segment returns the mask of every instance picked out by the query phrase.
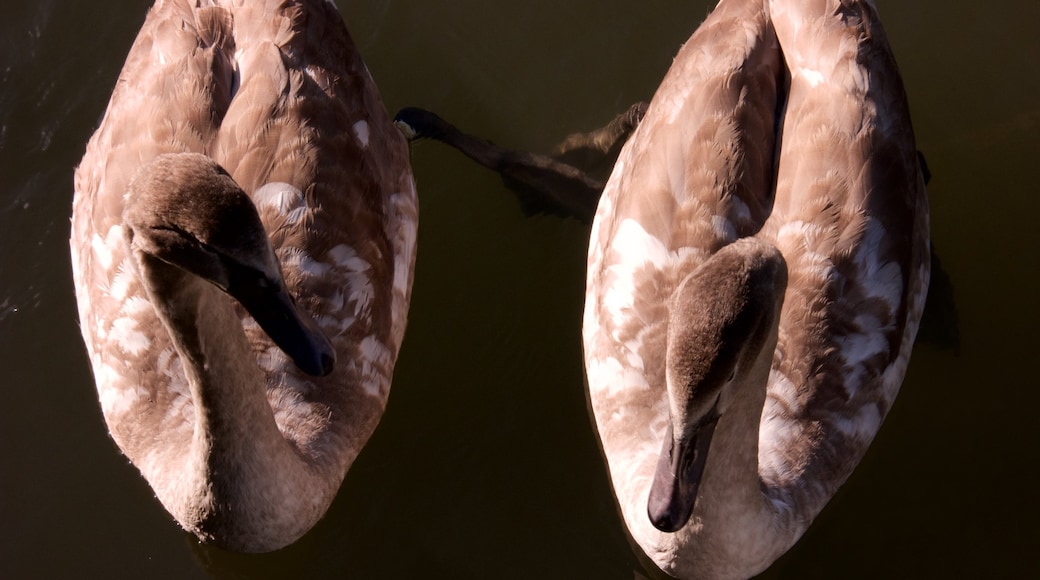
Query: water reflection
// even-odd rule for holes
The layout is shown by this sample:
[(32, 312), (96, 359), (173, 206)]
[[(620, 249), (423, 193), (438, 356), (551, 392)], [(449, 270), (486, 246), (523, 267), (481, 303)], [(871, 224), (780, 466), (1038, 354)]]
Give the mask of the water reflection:
[[(573, 220), (524, 217), (497, 177), (444, 148), (420, 144), (415, 164), (422, 206), (415, 300), (387, 415), (345, 483), (329, 514), (302, 542), (281, 553), (252, 558), (199, 548), (174, 525), (106, 435), (76, 324), (67, 246), (72, 170), (103, 110), (149, 0), (122, 1), (99, 10), (97, 2), (0, 3), (0, 305), (0, 435), (7, 443), (0, 472), (0, 576), (8, 578), (95, 576), (114, 578), (287, 577), (632, 578), (636, 563), (624, 540), (585, 409), (579, 337), (587, 228)], [(918, 141), (935, 176), (930, 187), (933, 238), (956, 288), (962, 335), (960, 355), (925, 345), (916, 350), (903, 391), (863, 464), (796, 547), (766, 575), (790, 578), (967, 577), (1014, 578), (1040, 575), (1037, 532), (1023, 524), (1040, 516), (1030, 475), (1037, 460), (1031, 414), (1040, 402), (1031, 366), (1040, 314), (1040, 253), (1030, 219), (1040, 211), (1036, 154), (1040, 149), (1040, 76), (1033, 61), (1040, 49), (1032, 24), (1040, 18), (1040, 3), (1017, 0), (996, 7), (963, 1), (925, 0), (879, 6), (908, 89)], [(520, 149), (546, 151), (570, 130), (598, 126), (631, 103), (649, 98), (677, 50), (707, 12), (710, 2), (484, 2), (405, 2), (339, 3), (391, 112), (411, 104), (437, 111), (459, 125)]]

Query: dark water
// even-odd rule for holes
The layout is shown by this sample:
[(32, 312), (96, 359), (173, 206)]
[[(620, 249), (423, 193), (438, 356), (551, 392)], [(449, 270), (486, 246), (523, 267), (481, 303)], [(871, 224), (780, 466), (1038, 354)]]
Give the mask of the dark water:
[[(434, 143), (413, 150), (422, 207), (420, 246), (411, 320), (385, 420), (351, 472), (328, 516), (298, 544), (273, 555), (241, 556), (199, 546), (178, 530), (106, 435), (76, 323), (67, 241), (73, 170), (99, 117), (149, 2), (0, 1), (0, 486), (0, 578), (632, 578), (636, 565), (622, 534), (585, 408), (579, 336), (587, 229), (573, 221), (523, 217), (497, 178)], [(962, 336), (959, 350), (918, 345), (901, 396), (865, 461), (799, 544), (766, 574), (772, 578), (1040, 578), (1040, 512), (1036, 477), (1040, 384), (1034, 372), (1040, 322), (1040, 249), (1035, 221), (1040, 212), (1040, 55), (1040, 5), (1033, 0), (994, 3), (920, 0), (880, 6), (908, 88), (918, 139), (932, 170), (933, 239), (953, 283)], [(709, 9), (705, 1), (392, 1), (340, 4), (391, 111), (408, 104), (431, 108), (475, 132), (519, 148), (545, 149), (571, 130), (595, 127), (635, 100), (649, 98), (675, 53)]]

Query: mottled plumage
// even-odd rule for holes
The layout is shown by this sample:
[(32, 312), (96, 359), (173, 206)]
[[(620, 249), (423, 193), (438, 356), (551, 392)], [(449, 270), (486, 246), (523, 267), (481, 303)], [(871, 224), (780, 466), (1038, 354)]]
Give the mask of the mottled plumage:
[[(150, 483), (159, 499), (183, 527), (204, 539), (244, 552), (273, 550), (298, 539), (326, 512), (346, 472), (377, 425), (385, 407), (393, 370), (404, 333), (415, 259), (417, 203), (405, 140), (394, 126), (334, 4), (325, 0), (259, 0), (255, 2), (160, 0), (153, 6), (128, 56), (105, 115), (76, 172), (71, 241), (73, 268), (82, 329), (105, 417), (114, 440)], [(303, 373), (236, 302), (209, 283), (198, 285), (198, 332), (201, 351), (221, 364), (185, 360), (142, 282), (142, 261), (129, 251), (132, 233), (123, 218), (133, 178), (163, 153), (203, 153), (224, 168), (255, 204), (286, 286), (306, 319), (313, 319), (334, 349), (337, 361), (330, 375), (316, 378)], [(228, 219), (205, 231), (229, 241), (230, 250), (263, 262), (263, 235), (252, 254), (234, 242), (250, 240), (243, 217)], [(192, 231), (192, 221), (213, 219), (205, 202), (178, 213), (178, 230)], [(189, 292), (180, 281), (171, 294)], [(149, 191), (163, 196), (160, 184)]]
[[(677, 56), (634, 135), (621, 154), (601, 199), (591, 236), (584, 332), (590, 403), (620, 508), (632, 538), (658, 567), (677, 577), (748, 577), (763, 570), (793, 545), (863, 456), (895, 398), (905, 372), (928, 286), (928, 209), (902, 82), (871, 0), (722, 0)], [(766, 335), (745, 329), (745, 339), (718, 342), (669, 328), (669, 320), (693, 320), (698, 324), (730, 324), (742, 307), (719, 300), (703, 269), (720, 250), (747, 236), (759, 240), (733, 249), (750, 261), (771, 245), (782, 253), (787, 279), (778, 321), (764, 309), (755, 324), (777, 325), (764, 346), (741, 341)], [(711, 442), (692, 513), (675, 532), (660, 531), (647, 512), (666, 433)], [(690, 319), (676, 316), (676, 309), (695, 307), (723, 310)], [(694, 348), (711, 349), (706, 356), (687, 355), (678, 369), (673, 354)], [(658, 497), (649, 511), (667, 515), (676, 506)], [(698, 278), (700, 295), (677, 290), (683, 281)], [(756, 347), (773, 354), (771, 365), (754, 362)], [(783, 288), (782, 277), (767, 277), (769, 286)], [(682, 377), (698, 377), (692, 385), (673, 384)], [(726, 363), (733, 377), (718, 374)]]

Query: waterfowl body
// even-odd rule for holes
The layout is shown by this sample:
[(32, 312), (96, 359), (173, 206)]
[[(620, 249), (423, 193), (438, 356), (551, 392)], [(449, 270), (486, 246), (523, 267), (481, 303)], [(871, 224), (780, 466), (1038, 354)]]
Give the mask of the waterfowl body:
[(345, 475), (382, 416), (405, 327), (415, 255), (417, 203), (406, 142), (394, 126), (333, 2), (319, 0), (250, 2), (161, 0), (151, 9), (121, 73), (105, 115), (76, 173), (71, 236), (72, 263), (82, 330), (110, 435), (151, 485), (159, 500), (181, 525), (201, 539), (240, 551), (269, 551), (299, 539), (325, 513)]
[(591, 234), (583, 334), (590, 406), (619, 506), (631, 538), (662, 571), (683, 578), (745, 578), (762, 571), (794, 544), (859, 462), (896, 397), (904, 375), (922, 311), (929, 278), (928, 209), (903, 87), (873, 3), (868, 0), (722, 0), (680, 51), (633, 136), (623, 150), (602, 196)]

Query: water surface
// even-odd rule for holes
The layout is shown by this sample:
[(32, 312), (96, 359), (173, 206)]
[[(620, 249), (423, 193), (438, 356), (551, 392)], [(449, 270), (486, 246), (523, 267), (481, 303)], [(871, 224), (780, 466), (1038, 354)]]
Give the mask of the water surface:
[[(585, 408), (579, 335), (587, 228), (573, 221), (524, 217), (497, 178), (436, 143), (412, 150), (421, 199), (420, 246), (410, 323), (386, 416), (325, 519), (299, 543), (273, 555), (241, 556), (205, 547), (178, 530), (106, 434), (77, 325), (67, 246), (73, 170), (101, 115), (127, 51), (150, 3), (144, 0), (0, 2), (0, 288), (0, 522), (0, 578), (210, 578), (632, 578), (637, 565), (624, 538)], [(1040, 575), (1035, 427), (1040, 388), (1032, 366), (1040, 323), (1040, 250), (1033, 223), (1040, 207), (1040, 70), (1039, 5), (1031, 0), (1004, 1), (1000, 10), (965, 1), (880, 2), (881, 13), (906, 81), (919, 143), (932, 169), (933, 240), (954, 287), (961, 340), (957, 350), (922, 342), (915, 352), (902, 393), (865, 461), (797, 546), (767, 573), (768, 578), (1023, 577)], [(592, 128), (653, 91), (678, 49), (710, 8), (705, 1), (393, 1), (339, 3), (391, 111), (410, 104), (434, 109), (468, 129), (514, 147), (545, 150), (571, 130)]]

